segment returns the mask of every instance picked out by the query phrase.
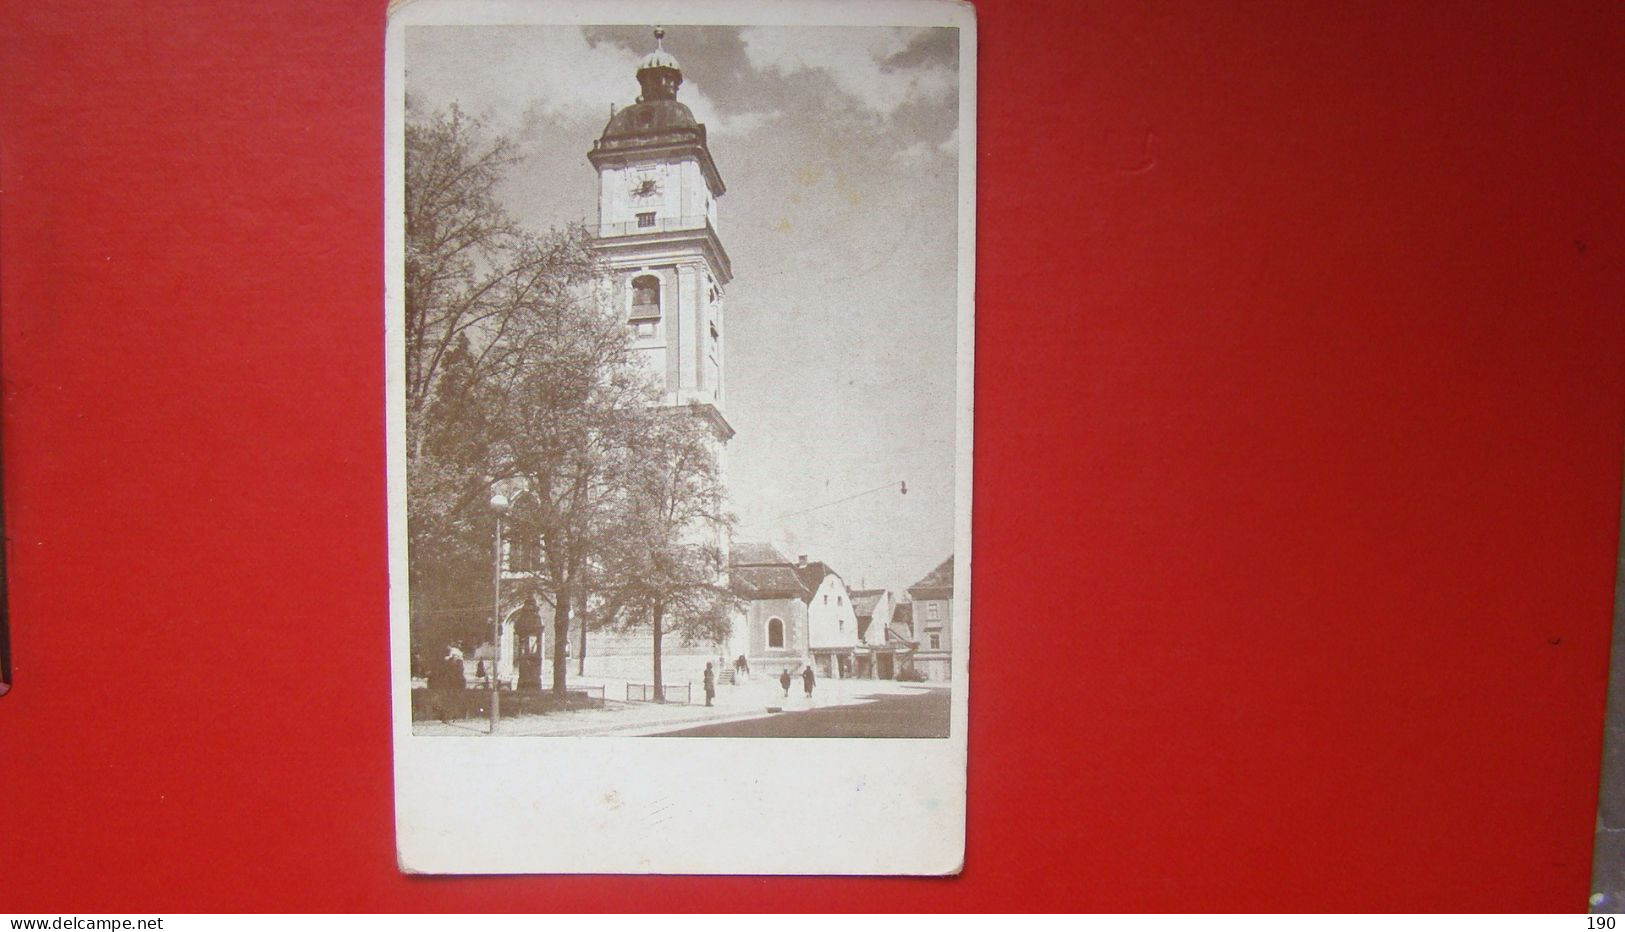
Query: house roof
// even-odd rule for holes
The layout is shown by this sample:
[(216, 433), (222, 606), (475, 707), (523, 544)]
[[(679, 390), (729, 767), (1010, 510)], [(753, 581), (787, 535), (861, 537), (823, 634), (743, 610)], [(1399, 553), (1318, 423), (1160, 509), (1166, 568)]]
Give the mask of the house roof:
[(812, 561), (805, 564), (795, 565), (794, 570), (808, 590), (807, 598), (811, 598), (813, 594), (829, 575), (840, 576), (833, 569), (820, 561)]
[(778, 598), (792, 595), (809, 602), (828, 575), (841, 575), (819, 560), (800, 564), (794, 563), (773, 545), (762, 542), (740, 542), (734, 544), (731, 551), (730, 578), (737, 581), (733, 586), (735, 593), (744, 598)]
[(854, 612), (860, 618), (872, 617), (875, 607), (885, 593), (885, 589), (874, 589), (872, 590), (850, 590), (849, 594)]
[(912, 625), (912, 603), (900, 602), (894, 608), (890, 624), (894, 627), (898, 625), (902, 625), (905, 632)]
[(942, 563), (908, 589), (909, 593), (918, 597), (951, 597), (954, 586), (954, 557), (950, 554)]
[(905, 603), (897, 606), (897, 612), (893, 617), (893, 622), (886, 628), (887, 640), (901, 642), (917, 648), (917, 642), (912, 639), (908, 632), (908, 621), (911, 616), (911, 606)]

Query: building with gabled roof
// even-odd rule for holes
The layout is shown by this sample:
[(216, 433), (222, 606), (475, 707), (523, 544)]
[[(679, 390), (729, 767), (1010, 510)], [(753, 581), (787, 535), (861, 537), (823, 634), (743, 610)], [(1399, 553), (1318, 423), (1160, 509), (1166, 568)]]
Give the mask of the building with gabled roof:
[(919, 581), (909, 587), (910, 596), (917, 600), (927, 598), (951, 598), (954, 585), (954, 557), (950, 554), (945, 560)]
[(900, 644), (887, 634), (895, 608), (895, 597), (889, 589), (853, 589), (850, 594), (858, 625), (859, 642), (867, 649), (859, 653), (857, 675), (890, 679), (895, 677), (897, 669), (896, 656)]
[(914, 646), (916, 642), (913, 619), (913, 604), (905, 601), (897, 603), (894, 607), (890, 621), (887, 627), (887, 635), (888, 639), (898, 640)]
[[(882, 637), (886, 624), (889, 620), (892, 608), (892, 596), (888, 589), (855, 589), (850, 591), (854, 612), (858, 620), (858, 632), (860, 640), (866, 644), (879, 643), (869, 635), (872, 630)], [(878, 627), (875, 627), (878, 615)]]
[(805, 556), (798, 558), (796, 572), (812, 591), (808, 601), (809, 645), (812, 659), (821, 674), (827, 677), (849, 678), (856, 675), (860, 643), (857, 620), (844, 578), (832, 568), (821, 562), (808, 562)]
[(742, 658), (753, 674), (776, 676), (781, 672), (797, 672), (811, 657), (808, 624), (808, 605), (813, 594), (788, 558), (770, 544), (758, 542), (736, 542), (730, 553), (730, 589), (744, 605), (734, 616), (726, 649), (731, 667), (741, 669), (739, 662)]
[[(727, 648), (735, 669), (742, 657), (753, 673), (775, 675), (786, 670), (794, 674), (806, 665), (813, 665), (821, 677), (893, 677), (896, 667), (891, 657), (896, 647), (885, 635), (885, 620), (891, 615), (891, 595), (885, 590), (868, 590), (861, 601), (848, 589), (842, 575), (826, 564), (800, 555), (793, 561), (771, 544), (740, 541), (732, 550), (729, 585), (745, 607), (736, 615)], [(874, 616), (878, 606), (883, 614), (879, 628), (874, 627)], [(860, 605), (865, 612), (861, 620), (858, 613)]]
[(924, 577), (908, 588), (913, 638), (918, 647), (913, 656), (913, 667), (929, 679), (945, 681), (952, 678), (952, 637), (955, 591), (953, 554)]

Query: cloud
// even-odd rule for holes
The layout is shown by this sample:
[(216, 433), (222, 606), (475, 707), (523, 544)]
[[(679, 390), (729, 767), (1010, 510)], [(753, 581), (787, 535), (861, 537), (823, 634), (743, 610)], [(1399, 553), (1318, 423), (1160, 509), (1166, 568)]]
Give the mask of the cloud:
[[(414, 104), (436, 110), (455, 102), (466, 111), (489, 117), (499, 131), (510, 132), (534, 114), (549, 119), (608, 119), (610, 105), (623, 106), (632, 103), (640, 92), (634, 75), (642, 55), (610, 42), (591, 43), (580, 28), (554, 27), (489, 29), (440, 27), (416, 44), (409, 30), (407, 63)], [(723, 113), (701, 87), (687, 79), (678, 95), (712, 134), (740, 136), (776, 119), (777, 112)]]
[(954, 160), (959, 156), (959, 132), (956, 126), (943, 141), (935, 144), (920, 140), (894, 152), (890, 158), (893, 163), (902, 169), (917, 169), (941, 164), (942, 159)]
[(922, 141), (918, 141), (893, 153), (891, 159), (898, 166), (905, 169), (919, 168), (929, 165), (939, 157), (936, 147)]
[[(706, 125), (708, 134), (720, 136), (742, 136), (778, 119), (782, 115), (779, 111), (763, 112), (747, 112), (730, 115), (717, 115), (713, 105), (708, 104), (704, 110), (690, 101), (690, 105), (698, 121)], [(709, 118), (705, 114), (707, 110), (712, 114)]]
[(740, 31), (747, 58), (755, 70), (789, 76), (802, 72), (824, 72), (840, 91), (874, 114), (888, 117), (908, 102), (939, 100), (953, 93), (958, 85), (955, 70), (937, 56), (920, 51), (931, 44), (926, 30), (911, 28), (864, 28), (828, 27), (788, 29), (767, 27), (750, 27)]

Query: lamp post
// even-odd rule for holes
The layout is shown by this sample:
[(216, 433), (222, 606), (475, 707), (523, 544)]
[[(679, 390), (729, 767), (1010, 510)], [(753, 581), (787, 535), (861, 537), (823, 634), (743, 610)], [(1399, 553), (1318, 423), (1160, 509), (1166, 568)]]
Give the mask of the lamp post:
[(510, 506), (508, 499), (500, 494), (495, 494), (490, 500), (489, 505), (495, 516), (495, 527), (493, 573), (492, 649), (489, 668), (491, 688), (490, 701), (490, 734), (496, 734), (499, 720), (499, 700), (498, 663), (500, 653), (502, 550), (503, 519)]

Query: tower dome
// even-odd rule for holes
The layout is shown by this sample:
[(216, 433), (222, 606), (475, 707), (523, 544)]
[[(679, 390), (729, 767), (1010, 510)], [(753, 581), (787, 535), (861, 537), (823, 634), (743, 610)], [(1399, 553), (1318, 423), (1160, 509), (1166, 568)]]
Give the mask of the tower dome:
[(640, 60), (639, 71), (655, 68), (667, 68), (680, 71), (680, 65), (677, 60), (662, 48), (658, 48)]
[(676, 59), (662, 48), (665, 29), (657, 27), (654, 31), (657, 48), (641, 60), (636, 75), (643, 92), (639, 98), (639, 102), (658, 100), (674, 100), (683, 79), (680, 66)]
[[(697, 121), (691, 109), (676, 98), (683, 79), (680, 64), (663, 46), (664, 28), (654, 29), (656, 48), (641, 59), (636, 74), (642, 92), (634, 103), (618, 109), (612, 106), (609, 120), (588, 157), (602, 171), (608, 164), (623, 165), (630, 159), (663, 160), (685, 156), (696, 157), (712, 197), (721, 196), (725, 188), (708, 149), (705, 126)], [(703, 205), (689, 205), (684, 216), (700, 215)]]
[(680, 71), (680, 65), (674, 57), (663, 49), (663, 39), (666, 31), (660, 27), (656, 27), (654, 33), (657, 43), (656, 49), (642, 59), (639, 66), (640, 71), (653, 68), (668, 68)]

